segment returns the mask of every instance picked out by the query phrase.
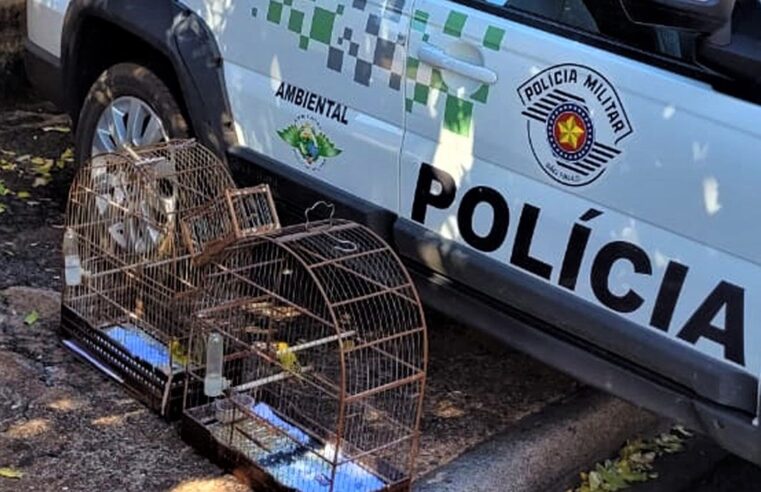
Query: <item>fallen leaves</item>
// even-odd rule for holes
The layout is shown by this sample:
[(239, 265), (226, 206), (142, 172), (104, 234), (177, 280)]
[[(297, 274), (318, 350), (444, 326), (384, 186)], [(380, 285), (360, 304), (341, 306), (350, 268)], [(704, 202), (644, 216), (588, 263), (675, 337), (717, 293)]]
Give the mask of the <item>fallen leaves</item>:
[(46, 186), (52, 179), (51, 171), (56, 162), (52, 159), (39, 157), (33, 157), (30, 161), (36, 174), (35, 179), (32, 185), (33, 187)]
[(684, 441), (693, 435), (683, 427), (678, 425), (667, 432), (663, 433), (650, 440), (639, 439), (629, 442), (621, 449), (617, 458), (596, 464), (593, 470), (580, 473), (581, 484), (571, 492), (614, 492), (623, 490), (634, 484), (654, 479), (658, 476), (654, 471), (654, 464), (657, 458), (666, 454), (681, 452), (684, 448)]
[(661, 451), (667, 454), (672, 454), (683, 451), (684, 447), (683, 440), (680, 436), (670, 433), (665, 433), (655, 438), (655, 443)]
[[(15, 192), (8, 187), (4, 180), (0, 179), (0, 197), (11, 196), (15, 196), (20, 199), (24, 201), (31, 197), (30, 193), (26, 191)], [(0, 201), (0, 214), (4, 213), (7, 209), (7, 205)]]
[[(22, 176), (32, 174), (33, 178), (31, 185), (32, 189), (46, 186), (52, 181), (54, 171), (63, 169), (69, 164), (74, 162), (74, 149), (68, 146), (56, 159), (28, 154), (20, 155), (11, 151), (0, 149), (0, 164), (0, 171), (11, 173)], [(3, 179), (0, 179), (0, 197), (13, 196), (33, 207), (37, 203), (30, 200), (32, 195), (28, 190), (15, 191), (10, 188)], [(64, 133), (69, 131), (67, 127), (47, 127), (42, 130)], [(0, 215), (8, 210), (8, 204), (0, 201)]]
[(9, 172), (16, 170), (17, 166), (16, 162), (10, 161), (4, 159), (0, 159), (0, 170), (4, 171)]
[(4, 467), (0, 469), (0, 477), (8, 479), (19, 479), (23, 477), (23, 472), (14, 468), (10, 467)]
[(35, 167), (35, 170), (39, 172), (48, 172), (52, 167), (54, 163), (53, 159), (50, 159), (37, 156), (30, 159), (31, 164)]

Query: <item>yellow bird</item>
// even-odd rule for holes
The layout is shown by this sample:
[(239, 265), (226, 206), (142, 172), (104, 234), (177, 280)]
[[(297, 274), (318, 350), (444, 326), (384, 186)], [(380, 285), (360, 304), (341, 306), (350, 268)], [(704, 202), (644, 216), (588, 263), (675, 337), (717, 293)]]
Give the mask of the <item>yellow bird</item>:
[(301, 374), (301, 366), (296, 355), (289, 347), (288, 343), (284, 342), (276, 342), (276, 355), (279, 362), (286, 371), (296, 374)]
[(172, 362), (182, 366), (184, 366), (187, 364), (188, 360), (187, 354), (185, 349), (176, 338), (172, 339), (169, 346), (171, 355)]

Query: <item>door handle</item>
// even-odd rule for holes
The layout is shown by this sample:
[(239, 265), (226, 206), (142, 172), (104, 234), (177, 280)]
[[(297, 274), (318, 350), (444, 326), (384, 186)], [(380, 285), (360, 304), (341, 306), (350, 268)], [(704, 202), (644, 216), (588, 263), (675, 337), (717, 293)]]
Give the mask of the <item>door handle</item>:
[(497, 73), (485, 67), (464, 61), (446, 53), (441, 49), (433, 45), (425, 44), (418, 50), (418, 58), (425, 63), (434, 67), (449, 71), (488, 85), (494, 85), (497, 81)]

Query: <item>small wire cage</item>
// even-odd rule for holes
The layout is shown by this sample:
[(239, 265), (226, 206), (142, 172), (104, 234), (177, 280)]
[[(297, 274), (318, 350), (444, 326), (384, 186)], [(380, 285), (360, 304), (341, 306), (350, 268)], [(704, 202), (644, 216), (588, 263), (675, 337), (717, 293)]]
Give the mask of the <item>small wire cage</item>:
[(188, 357), (190, 303), (202, 277), (202, 268), (196, 265), (180, 227), (182, 217), (207, 208), (208, 203), (233, 193), (234, 184), (226, 166), (209, 151), (193, 141), (185, 140), (159, 144), (119, 153), (98, 155), (80, 169), (72, 184), (69, 197), (64, 244), (67, 283), (63, 296), (63, 329), (67, 345), (130, 388), (150, 406), (168, 417), (181, 412), (184, 387), (182, 377)]
[(236, 241), (280, 228), (280, 224), (268, 185), (260, 185), (255, 187), (240, 189), (229, 189), (222, 195), (185, 215), (181, 221), (184, 240), (197, 264), (205, 264), (226, 247)]
[(312, 491), (349, 491), (403, 490), (409, 487), (417, 450), (427, 362), (426, 324), (416, 290), (395, 252), (369, 229), (352, 222), (333, 220), (293, 226), (235, 242), (212, 260), (203, 286), (194, 302), (190, 352), (194, 355), (187, 372), (188, 388), (204, 388), (186, 392), (182, 430), (184, 439), (226, 463), (245, 468), (253, 485), (269, 489)]

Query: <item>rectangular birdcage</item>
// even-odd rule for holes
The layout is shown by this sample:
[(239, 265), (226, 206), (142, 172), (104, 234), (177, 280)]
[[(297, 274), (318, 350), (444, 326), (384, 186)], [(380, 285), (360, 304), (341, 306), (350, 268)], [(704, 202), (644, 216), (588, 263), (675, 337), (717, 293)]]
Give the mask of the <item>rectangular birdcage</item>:
[[(417, 447), (427, 353), (424, 318), (414, 286), (397, 257), (383, 241), (366, 228), (343, 220), (289, 227), (265, 235), (235, 242), (214, 259), (193, 306), (191, 351), (199, 356), (187, 374), (188, 384), (205, 389), (185, 396), (182, 437), (223, 465), (247, 470), (252, 484), (274, 490), (327, 491), (358, 491), (403, 490), (409, 488)], [(209, 370), (210, 346), (219, 348), (223, 363), (219, 370)], [(222, 390), (208, 394), (206, 389), (211, 374), (218, 374)], [(212, 337), (222, 341), (212, 345)]]
[(185, 214), (182, 220), (182, 229), (185, 242), (196, 262), (200, 264), (207, 262), (226, 247), (239, 240), (268, 232), (279, 228), (280, 224), (272, 196), (267, 185), (260, 185), (255, 187), (240, 189), (228, 189), (221, 195)]
[[(168, 418), (177, 417), (181, 409), (185, 372), (190, 356), (188, 349), (190, 330), (188, 323), (190, 300), (201, 286), (204, 268), (195, 262), (181, 229), (182, 218), (221, 198), (234, 206), (237, 193), (227, 167), (209, 151), (193, 141), (176, 141), (122, 152), (95, 156), (80, 169), (70, 189), (64, 250), (69, 250), (78, 280), (70, 285), (68, 278), (63, 297), (62, 331), (67, 345), (108, 374), (123, 383), (152, 408)], [(232, 208), (217, 216), (207, 215), (208, 222), (220, 222), (230, 215)], [(249, 222), (240, 222), (242, 227), (252, 228), (254, 219), (248, 216)], [(260, 208), (257, 217), (275, 216)], [(257, 205), (272, 206), (272, 202), (258, 200)], [(245, 213), (246, 200), (237, 207)]]
[(82, 285), (70, 288), (63, 308), (62, 331), (70, 346), (81, 356), (101, 367), (106, 373), (129, 388), (140, 399), (163, 415), (176, 418), (181, 410), (184, 381), (185, 362), (180, 348), (188, 344), (187, 310), (187, 293), (171, 290), (167, 272), (160, 270), (156, 267), (127, 268), (108, 258), (96, 258), (82, 264), (83, 268), (96, 273), (87, 274)]

